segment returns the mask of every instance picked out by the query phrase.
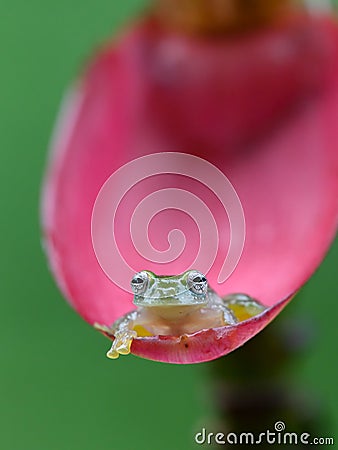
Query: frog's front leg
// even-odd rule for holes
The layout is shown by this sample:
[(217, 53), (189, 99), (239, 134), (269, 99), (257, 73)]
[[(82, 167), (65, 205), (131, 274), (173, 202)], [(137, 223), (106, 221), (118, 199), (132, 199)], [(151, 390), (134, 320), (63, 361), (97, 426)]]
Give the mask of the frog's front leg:
[(234, 313), (227, 305), (215, 292), (210, 289), (208, 292), (209, 304), (210, 309), (218, 313), (221, 319), (221, 323), (215, 326), (220, 326), (235, 325), (238, 321)]
[(259, 302), (253, 298), (245, 294), (239, 293), (235, 294), (231, 294), (223, 298), (223, 301), (227, 308), (231, 310), (239, 322), (241, 322), (257, 315), (266, 310), (266, 307)]
[(133, 339), (137, 337), (137, 333), (133, 329), (136, 320), (138, 316), (138, 311), (133, 311), (123, 316), (119, 319), (110, 327), (104, 326), (105, 325), (94, 324), (94, 327), (100, 331), (104, 332), (104, 333), (114, 337), (111, 348), (107, 353), (107, 357), (111, 359), (115, 359), (119, 357), (119, 355), (126, 355), (130, 353), (130, 350)]

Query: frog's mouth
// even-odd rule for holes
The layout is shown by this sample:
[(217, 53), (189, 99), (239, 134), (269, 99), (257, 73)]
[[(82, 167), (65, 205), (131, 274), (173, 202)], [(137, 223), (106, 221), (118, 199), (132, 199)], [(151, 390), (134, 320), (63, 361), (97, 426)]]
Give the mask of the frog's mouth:
[(186, 306), (191, 307), (195, 305), (203, 305), (207, 303), (207, 295), (192, 295), (190, 291), (188, 290), (179, 293), (178, 295), (172, 296), (150, 296), (144, 297), (135, 295), (133, 303), (137, 306), (153, 308), (163, 308), (170, 307), (172, 308), (176, 306), (182, 307)]

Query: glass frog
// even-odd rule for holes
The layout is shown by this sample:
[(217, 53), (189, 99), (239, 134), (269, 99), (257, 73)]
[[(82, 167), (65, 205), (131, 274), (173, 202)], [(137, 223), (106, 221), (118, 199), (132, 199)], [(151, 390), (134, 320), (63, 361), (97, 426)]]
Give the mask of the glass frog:
[(93, 324), (96, 329), (114, 337), (111, 349), (107, 352), (107, 356), (112, 359), (116, 359), (121, 355), (129, 354), (132, 340), (137, 337), (164, 335), (180, 336), (184, 334), (191, 334), (204, 329), (233, 325), (256, 315), (267, 309), (261, 303), (244, 294), (233, 294), (223, 298), (219, 297), (208, 285), (208, 281), (202, 273), (195, 270), (190, 270), (178, 276), (158, 276), (149, 271), (140, 271), (131, 279), (131, 287), (134, 294), (133, 303), (137, 306), (136, 310), (130, 312), (120, 318), (110, 327), (98, 324)]

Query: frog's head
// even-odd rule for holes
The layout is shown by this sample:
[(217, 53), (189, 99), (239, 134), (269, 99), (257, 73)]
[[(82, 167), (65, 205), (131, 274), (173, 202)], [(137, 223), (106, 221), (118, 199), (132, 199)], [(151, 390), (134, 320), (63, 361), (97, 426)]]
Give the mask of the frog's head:
[(137, 306), (147, 307), (162, 306), (185, 306), (202, 305), (207, 303), (207, 299), (208, 283), (206, 277), (201, 273), (195, 270), (190, 270), (178, 276), (158, 276), (149, 271), (143, 271), (136, 273), (131, 282), (131, 287), (134, 294), (134, 304)]

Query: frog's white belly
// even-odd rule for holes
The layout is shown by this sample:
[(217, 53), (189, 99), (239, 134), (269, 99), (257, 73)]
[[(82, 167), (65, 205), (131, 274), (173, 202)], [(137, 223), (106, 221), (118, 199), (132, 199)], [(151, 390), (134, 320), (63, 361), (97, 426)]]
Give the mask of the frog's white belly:
[(206, 308), (194, 305), (195, 306), (177, 306), (140, 308), (135, 324), (144, 328), (150, 333), (154, 335), (174, 335), (178, 336), (184, 334), (190, 334), (201, 330), (225, 325), (223, 312), (218, 309)]

